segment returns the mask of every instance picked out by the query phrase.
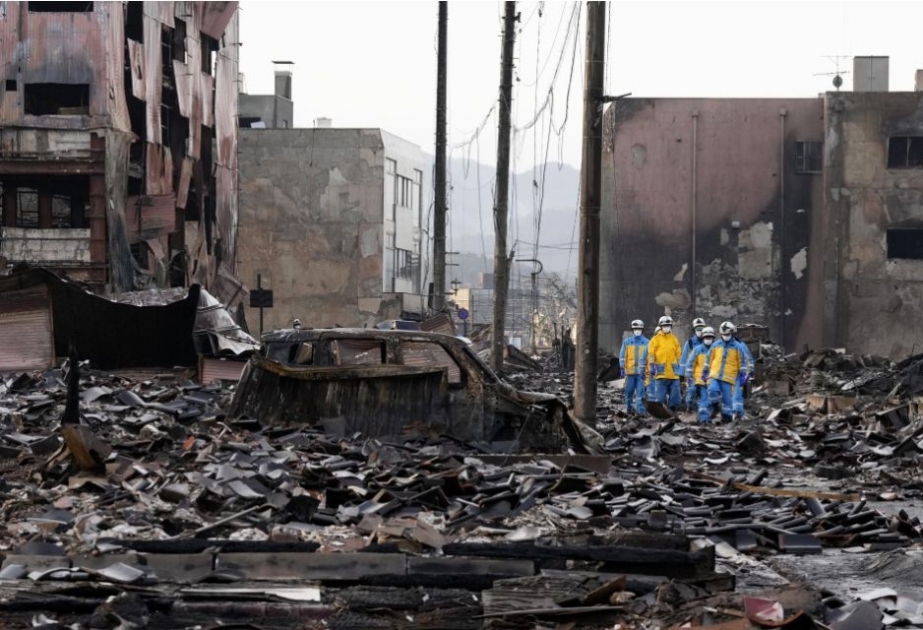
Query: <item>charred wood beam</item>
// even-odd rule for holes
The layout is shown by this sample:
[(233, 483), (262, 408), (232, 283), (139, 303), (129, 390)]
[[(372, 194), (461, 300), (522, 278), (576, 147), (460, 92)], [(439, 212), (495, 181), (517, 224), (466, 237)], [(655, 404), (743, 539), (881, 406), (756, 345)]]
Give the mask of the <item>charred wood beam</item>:
[(691, 578), (715, 571), (715, 551), (713, 547), (694, 552), (645, 548), (601, 546), (562, 546), (554, 547), (531, 544), (511, 543), (450, 543), (441, 549), (446, 556), (476, 556), (498, 558), (516, 558), (538, 560), (579, 560), (606, 563), (609, 571), (648, 575), (657, 575), (675, 578)]
[(216, 549), (226, 553), (295, 553), (314, 552), (320, 547), (319, 543), (313, 542), (236, 541), (198, 538), (192, 539), (148, 540), (125, 540), (108, 538), (101, 539), (99, 543), (114, 544), (142, 553), (157, 554), (181, 554), (200, 553), (208, 549)]

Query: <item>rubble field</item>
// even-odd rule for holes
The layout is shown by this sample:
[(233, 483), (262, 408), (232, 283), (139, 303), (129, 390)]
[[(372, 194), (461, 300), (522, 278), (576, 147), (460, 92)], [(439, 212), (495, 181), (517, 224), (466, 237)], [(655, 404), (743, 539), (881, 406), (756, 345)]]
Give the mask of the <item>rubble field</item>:
[[(785, 357), (768, 344), (759, 353), (758, 379), (748, 398), (748, 416), (735, 424), (698, 425), (692, 413), (659, 419), (624, 416), (618, 383), (600, 385), (597, 432), (592, 454), (562, 453), (510, 454), (505, 448), (438, 435), (368, 439), (295, 424), (265, 426), (259, 419), (227, 416), (233, 385), (197, 385), (186, 371), (100, 372), (85, 366), (11, 375), (0, 382), (0, 551), (0, 608), (5, 628), (687, 628), (833, 628), (838, 630), (923, 627), (923, 570), (918, 555), (923, 536), (923, 419), (919, 412), (923, 356), (896, 363), (829, 350)], [(508, 380), (521, 389), (571, 395), (572, 376), (520, 362)]]

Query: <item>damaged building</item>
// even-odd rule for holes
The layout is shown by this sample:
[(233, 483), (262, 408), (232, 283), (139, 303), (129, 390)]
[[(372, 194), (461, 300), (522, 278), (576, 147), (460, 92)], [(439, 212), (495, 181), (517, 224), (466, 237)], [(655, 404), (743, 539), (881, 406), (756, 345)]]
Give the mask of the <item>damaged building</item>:
[[(420, 147), (380, 129), (332, 128), (328, 119), (319, 120), (316, 128), (272, 128), (274, 119), (262, 119), (251, 95), (241, 95), (242, 106), (257, 112), (240, 119), (240, 278), (249, 286), (272, 290), (273, 306), (264, 311), (264, 330), (290, 326), (294, 317), (313, 327), (370, 327), (385, 319), (401, 318), (403, 312), (422, 313), (425, 309), (427, 251), (431, 250), (427, 216), (424, 210), (423, 157)], [(291, 73), (276, 73), (276, 89), (283, 102), (291, 102)], [(251, 322), (260, 320), (258, 310), (250, 307), (246, 318)], [(259, 128), (243, 127), (258, 122)]]
[(629, 98), (618, 101), (606, 112), (604, 152), (600, 342), (603, 347), (615, 347), (631, 319), (638, 317), (650, 321), (667, 311), (685, 328), (695, 315), (716, 323), (726, 319), (769, 326), (773, 339), (789, 349), (840, 345), (861, 352), (903, 357), (912, 352), (913, 335), (910, 331), (923, 306), (923, 202), (923, 91), (888, 92), (887, 58), (856, 57), (854, 92), (831, 92), (809, 99), (721, 99)]
[(41, 266), (84, 283), (98, 293), (121, 292), (139, 288), (203, 285), (231, 307), (239, 305), (243, 294), (237, 278), (237, 92), (239, 39), (236, 2), (0, 2), (0, 58), (4, 59), (0, 99), (0, 202), (2, 206), (1, 267)]

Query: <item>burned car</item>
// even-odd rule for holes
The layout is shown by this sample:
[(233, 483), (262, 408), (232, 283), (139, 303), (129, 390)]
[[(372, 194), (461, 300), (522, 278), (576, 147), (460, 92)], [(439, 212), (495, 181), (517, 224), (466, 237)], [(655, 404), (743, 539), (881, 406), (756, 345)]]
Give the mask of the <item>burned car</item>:
[(230, 409), (231, 416), (253, 418), (267, 424), (306, 423), (333, 434), (360, 433), (368, 437), (400, 436), (405, 437), (447, 435), (463, 442), (492, 442), (495, 449), (539, 452), (558, 452), (568, 449), (586, 453), (580, 434), (563, 401), (552, 395), (520, 391), (501, 380), (462, 340), (445, 334), (400, 330), (356, 329), (304, 329), (276, 331), (263, 335), (261, 348), (246, 364)]

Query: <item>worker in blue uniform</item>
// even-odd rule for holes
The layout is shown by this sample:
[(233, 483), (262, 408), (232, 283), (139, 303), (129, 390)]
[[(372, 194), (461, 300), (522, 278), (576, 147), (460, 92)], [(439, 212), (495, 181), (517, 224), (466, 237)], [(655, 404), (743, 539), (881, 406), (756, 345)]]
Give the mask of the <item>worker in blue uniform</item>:
[(709, 416), (716, 406), (720, 409), (722, 420), (726, 422), (732, 421), (734, 416), (734, 389), (742, 379), (744, 383), (749, 376), (743, 344), (735, 339), (736, 327), (733, 323), (726, 321), (721, 324), (719, 328), (720, 339), (716, 340), (709, 352), (707, 366), (707, 374), (709, 405)]
[[(681, 373), (685, 376), (687, 369), (687, 363), (693, 351), (698, 347), (702, 345), (702, 340), (703, 332), (706, 326), (704, 319), (700, 318), (695, 318), (692, 323), (693, 331), (693, 335), (689, 337), (683, 345), (682, 354), (680, 358), (680, 367)], [(696, 389), (687, 377), (686, 382), (685, 402), (687, 410), (693, 410), (696, 400)]]
[(708, 369), (708, 356), (715, 339), (715, 330), (711, 327), (704, 327), (702, 334), (702, 343), (695, 346), (688, 358), (685, 376), (688, 387), (692, 393), (694, 402), (697, 406), (699, 423), (706, 423), (710, 421), (711, 412), (709, 408), (706, 376)]
[(637, 319), (631, 322), (632, 335), (623, 340), (619, 354), (622, 378), (625, 379), (625, 400), (627, 413), (645, 414), (645, 409), (643, 404), (648, 347), (649, 341), (643, 334), (643, 320)]

